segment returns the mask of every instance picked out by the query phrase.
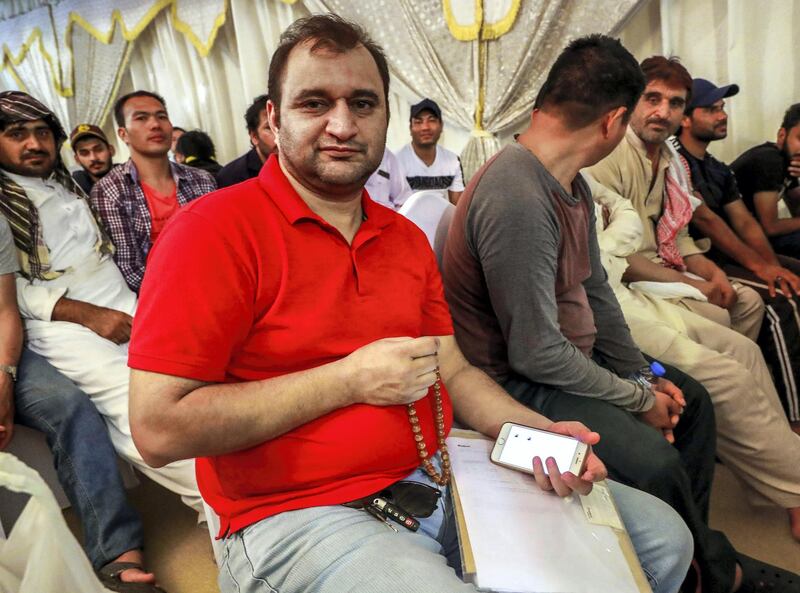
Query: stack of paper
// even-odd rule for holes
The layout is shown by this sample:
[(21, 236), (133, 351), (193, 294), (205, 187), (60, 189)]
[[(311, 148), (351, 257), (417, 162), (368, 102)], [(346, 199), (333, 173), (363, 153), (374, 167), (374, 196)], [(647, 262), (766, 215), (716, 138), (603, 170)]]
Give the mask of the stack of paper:
[(612, 591), (616, 593), (642, 593), (650, 590), (607, 488), (603, 483), (596, 485), (589, 497), (573, 496), (565, 499), (539, 489), (533, 476), (495, 465), (489, 460), (493, 442), (473, 434), (469, 436), (452, 436), (447, 441), (452, 463), (465, 576), (482, 590), (521, 593), (595, 593), (599, 591)]

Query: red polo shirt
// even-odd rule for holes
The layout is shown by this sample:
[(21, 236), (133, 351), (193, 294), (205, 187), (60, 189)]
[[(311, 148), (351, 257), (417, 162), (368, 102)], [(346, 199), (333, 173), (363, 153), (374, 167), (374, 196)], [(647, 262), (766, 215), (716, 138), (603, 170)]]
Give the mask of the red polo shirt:
[[(137, 310), (129, 352), (130, 367), (210, 382), (235, 382), (261, 380), (326, 364), (380, 338), (403, 336), (451, 335), (453, 330), (435, 258), (423, 233), (410, 221), (362, 195), (365, 217), (350, 246), (337, 230), (312, 212), (291, 186), (272, 155), (257, 178), (214, 192), (178, 211), (151, 252)], [(197, 477), (202, 496), (221, 517), (221, 532), (238, 530), (261, 519), (288, 510), (346, 502), (370, 494), (409, 474), (419, 462), (405, 406), (352, 405), (335, 411), (258, 446), (237, 453), (197, 459)], [(431, 392), (416, 404), (429, 453), (436, 450)], [(448, 432), (453, 417), (449, 398), (442, 389)]]

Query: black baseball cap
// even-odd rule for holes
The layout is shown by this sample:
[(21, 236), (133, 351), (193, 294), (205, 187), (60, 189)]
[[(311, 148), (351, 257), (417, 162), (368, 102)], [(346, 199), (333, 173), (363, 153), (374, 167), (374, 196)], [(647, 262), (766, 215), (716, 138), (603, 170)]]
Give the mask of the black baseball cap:
[(739, 93), (739, 86), (734, 84), (718, 87), (708, 80), (701, 78), (693, 78), (692, 94), (688, 109), (692, 110), (699, 107), (707, 107), (712, 105), (721, 99), (733, 96)]
[(87, 137), (94, 137), (99, 139), (109, 146), (110, 144), (102, 129), (97, 126), (92, 124), (82, 123), (75, 127), (70, 134), (70, 144), (74, 147), (75, 143)]
[(418, 116), (421, 112), (426, 110), (432, 113), (440, 120), (442, 120), (442, 116), (441, 111), (437, 103), (430, 99), (426, 98), (410, 107), (410, 117), (413, 118)]

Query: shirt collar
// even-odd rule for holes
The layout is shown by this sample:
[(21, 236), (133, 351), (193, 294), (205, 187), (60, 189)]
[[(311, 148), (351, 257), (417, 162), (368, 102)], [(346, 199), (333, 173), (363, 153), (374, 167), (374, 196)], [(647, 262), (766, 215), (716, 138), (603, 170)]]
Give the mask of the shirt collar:
[(25, 176), (10, 172), (3, 169), (4, 174), (13, 181), (25, 189), (37, 189), (41, 190), (52, 185), (61, 185), (57, 180), (53, 172), (47, 178), (41, 178), (37, 176)]
[[(649, 161), (645, 144), (638, 136), (630, 125), (629, 125), (626, 131), (626, 141), (632, 146), (645, 162), (649, 162)], [(667, 168), (669, 165), (669, 152), (666, 146), (667, 140), (659, 146), (659, 168)]]
[[(140, 185), (139, 174), (134, 162), (130, 157), (127, 162), (121, 165), (123, 174), (131, 180), (135, 185)], [(177, 187), (179, 180), (185, 180), (187, 176), (186, 168), (181, 166), (169, 160), (171, 175)]]
[[(289, 222), (293, 225), (302, 220), (314, 220), (326, 227), (332, 226), (311, 210), (304, 200), (300, 197), (282, 171), (276, 154), (271, 154), (259, 173), (258, 178), (260, 186), (271, 198)], [(391, 223), (395, 214), (391, 210), (376, 203), (368, 197), (366, 191), (362, 190), (361, 203), (365, 219), (359, 230), (371, 228), (383, 229)]]
[(707, 164), (711, 164), (713, 157), (707, 149), (702, 158), (698, 158), (689, 151), (681, 141), (679, 136), (675, 136), (672, 138), (674, 147), (687, 161)]

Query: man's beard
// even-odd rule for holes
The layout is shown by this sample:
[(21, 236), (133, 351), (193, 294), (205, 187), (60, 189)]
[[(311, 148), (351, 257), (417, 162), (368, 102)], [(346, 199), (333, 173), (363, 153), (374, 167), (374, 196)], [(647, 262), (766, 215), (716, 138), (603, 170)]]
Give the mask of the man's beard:
[(112, 167), (112, 163), (108, 163), (105, 168), (95, 173), (89, 170), (86, 171), (97, 180), (101, 179), (103, 177), (108, 173), (109, 173)]
[(25, 159), (17, 165), (5, 165), (4, 168), (6, 171), (26, 177), (35, 177), (46, 178), (52, 173), (56, 165), (56, 159), (46, 151), (32, 151), (22, 156), (40, 156), (45, 157), (39, 165), (27, 164)]
[(714, 141), (723, 139), (727, 137), (727, 130), (723, 132), (718, 131), (716, 127), (705, 130), (692, 131), (691, 134), (696, 140), (703, 142), (709, 143)]
[(375, 151), (371, 155), (368, 146), (361, 144), (353, 147), (362, 150), (362, 159), (358, 162), (351, 163), (349, 167), (338, 167), (335, 161), (322, 162), (322, 153), (315, 151), (298, 160), (293, 159), (295, 155), (292, 138), (284, 133), (280, 155), (294, 176), (301, 176), (309, 182), (318, 187), (319, 191), (335, 191), (335, 187), (340, 189), (362, 187), (379, 166), (383, 156), (383, 150)]

